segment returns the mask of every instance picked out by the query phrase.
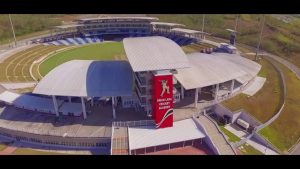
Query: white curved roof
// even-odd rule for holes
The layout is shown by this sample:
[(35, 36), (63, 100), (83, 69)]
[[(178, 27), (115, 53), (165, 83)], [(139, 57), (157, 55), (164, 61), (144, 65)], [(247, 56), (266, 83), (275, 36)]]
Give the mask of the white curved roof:
[(159, 36), (153, 36), (151, 37), (125, 38), (123, 41), (126, 55), (129, 61), (134, 72), (147, 71), (163, 70), (174, 69), (178, 69), (185, 68), (189, 67), (189, 63), (186, 55), (179, 45), (178, 45), (173, 41), (167, 38)]
[(33, 93), (46, 95), (67, 96), (93, 97), (110, 96), (129, 96), (132, 94), (133, 84), (133, 76), (132, 71), (128, 62), (124, 61), (104, 61), (82, 60), (74, 60), (65, 63), (57, 67), (47, 74), (38, 84), (34, 89)]
[(178, 73), (174, 75), (179, 82), (183, 85), (185, 89), (191, 89), (204, 87), (216, 84), (225, 82), (234, 79), (242, 83), (244, 83), (252, 78), (256, 76), (260, 69), (261, 65), (248, 59), (242, 57), (236, 54), (218, 53), (207, 54), (203, 53), (192, 53), (187, 55), (191, 65), (191, 68), (177, 70)]
[(153, 126), (148, 126), (130, 127), (128, 128), (129, 142), (129, 146), (130, 150), (134, 150), (137, 149), (150, 147), (157, 146), (174, 143), (191, 140), (202, 138), (206, 137), (204, 133), (202, 133), (195, 123), (191, 118), (183, 120), (174, 122), (173, 127), (163, 128), (157, 129)]

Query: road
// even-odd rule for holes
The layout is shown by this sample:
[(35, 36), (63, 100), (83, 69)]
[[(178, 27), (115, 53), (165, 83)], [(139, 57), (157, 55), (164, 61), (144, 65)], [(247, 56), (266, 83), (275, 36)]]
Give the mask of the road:
[[(263, 55), (273, 59), (280, 63), (284, 65), (293, 72), (294, 72), (296, 76), (297, 76), (299, 80), (300, 78), (300, 68), (295, 65), (292, 63), (276, 55), (261, 50), (260, 54), (258, 55)], [(256, 48), (243, 44), (237, 43), (237, 45), (238, 45), (245, 48), (249, 49), (255, 52), (256, 50)], [(215, 37), (211, 37), (210, 39), (215, 40), (219, 42), (224, 42), (228, 43), (228, 40), (220, 38)]]

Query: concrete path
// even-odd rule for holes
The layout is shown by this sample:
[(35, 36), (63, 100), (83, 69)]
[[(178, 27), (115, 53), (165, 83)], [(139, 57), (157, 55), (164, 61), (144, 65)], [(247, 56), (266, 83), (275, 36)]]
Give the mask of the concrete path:
[(215, 145), (219, 151), (220, 153), (220, 155), (235, 155), (235, 153), (232, 149), (230, 145), (228, 144), (226, 140), (216, 127), (213, 122), (212, 122), (206, 117), (202, 115), (200, 115), (199, 118), (195, 118), (200, 124), (200, 125), (204, 127), (212, 141)]
[(253, 147), (257, 150), (261, 152), (266, 155), (278, 155), (278, 153), (277, 153), (271, 149), (270, 149), (263, 145), (257, 142), (252, 139), (249, 139), (245, 142), (247, 143)]
[(6, 59), (11, 56), (23, 50), (30, 48), (34, 46), (37, 46), (33, 44), (32, 45), (28, 45), (20, 46), (15, 48), (3, 49), (0, 51), (0, 63), (1, 63)]
[(256, 76), (254, 80), (252, 84), (251, 82), (251, 85), (247, 86), (248, 87), (244, 90), (243, 91), (242, 93), (246, 94), (250, 96), (252, 96), (256, 94), (263, 86), (266, 80), (266, 78)]
[(284, 65), (293, 72), (295, 73), (298, 78), (299, 80), (300, 78), (300, 68), (297, 67), (297, 66), (290, 62), (278, 56), (265, 52), (263, 52), (264, 55), (271, 58)]
[(38, 83), (34, 82), (28, 82), (24, 83), (1, 83), (0, 85), (1, 85), (7, 89), (9, 90), (10, 89), (17, 89), (26, 88), (33, 87)]
[(300, 155), (300, 143), (295, 146), (290, 154), (293, 155)]

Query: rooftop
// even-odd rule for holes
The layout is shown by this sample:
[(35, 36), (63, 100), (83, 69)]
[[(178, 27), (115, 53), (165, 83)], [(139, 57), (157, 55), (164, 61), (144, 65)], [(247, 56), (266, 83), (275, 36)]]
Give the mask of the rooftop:
[(186, 120), (177, 121), (173, 123), (173, 127), (164, 128), (160, 129), (156, 129), (155, 126), (130, 127), (128, 130), (129, 136), (129, 144), (130, 150), (138, 149), (143, 148), (174, 143), (184, 141), (192, 140), (201, 138), (205, 138), (205, 134), (200, 131), (193, 120), (191, 119), (184, 119)]
[(147, 37), (127, 38), (123, 39), (126, 55), (134, 72), (147, 71), (163, 70), (174, 69), (180, 69), (189, 67), (189, 63), (186, 55), (179, 45), (178, 45), (173, 41), (167, 38), (159, 36), (155, 36), (151, 37)]
[(207, 54), (203, 53), (192, 53), (187, 55), (191, 65), (191, 68), (183, 69), (178, 70), (178, 73), (174, 75), (179, 82), (183, 85), (186, 90), (191, 89), (204, 87), (224, 82), (235, 79), (242, 83), (243, 83), (255, 76), (259, 71), (261, 67), (260, 65), (252, 61), (242, 57), (236, 54), (218, 53)]
[(175, 23), (161, 22), (151, 22), (152, 25), (160, 25), (173, 26), (184, 26), (186, 25)]
[(122, 16), (110, 16), (106, 17), (102, 17), (92, 18), (87, 18), (79, 19), (79, 21), (86, 21), (101, 20), (105, 20), (118, 19), (116, 20), (120, 19), (119, 20), (123, 19), (128, 20), (148, 20), (152, 21), (157, 20), (159, 19), (155, 17), (144, 17), (136, 16), (138, 17)]
[(91, 97), (114, 96), (128, 96), (132, 94), (133, 86), (133, 78), (132, 71), (128, 62), (126, 61), (104, 61), (82, 60), (73, 60), (60, 65), (47, 74), (38, 84), (34, 89), (33, 93), (46, 95), (67, 96)]
[(183, 33), (194, 34), (208, 34), (208, 33), (196, 30), (181, 28), (174, 28), (170, 31)]

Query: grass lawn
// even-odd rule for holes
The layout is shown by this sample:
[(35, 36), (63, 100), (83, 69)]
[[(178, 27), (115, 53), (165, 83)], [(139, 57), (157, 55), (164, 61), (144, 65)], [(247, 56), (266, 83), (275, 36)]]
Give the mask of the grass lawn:
[(261, 59), (260, 63), (262, 67), (258, 75), (266, 78), (266, 81), (262, 89), (257, 92), (254, 96), (249, 97), (242, 93), (230, 99), (223, 102), (222, 104), (228, 108), (232, 111), (235, 111), (240, 109), (244, 109), (261, 122), (265, 122), (269, 119), (279, 110), (280, 106), (281, 89), (280, 86), (280, 79), (279, 75), (273, 66), (267, 60)]
[(17, 150), (13, 152), (13, 155), (64, 155), (66, 154), (53, 152), (41, 151), (28, 148), (18, 148)]
[(3, 144), (0, 144), (0, 151), (4, 150), (7, 146)]
[(40, 65), (39, 70), (42, 76), (46, 75), (47, 73), (57, 66), (68, 61), (73, 60), (79, 59), (82, 60), (113, 60), (122, 59), (125, 53), (123, 45), (123, 43), (119, 42), (106, 42), (108, 43), (95, 44), (81, 47), (74, 49), (69, 50), (56, 54), (52, 56), (48, 59), (46, 60)]
[(200, 51), (194, 48), (191, 48), (193, 47), (186, 45), (188, 46), (183, 46), (181, 47), (183, 51), (187, 54), (197, 52), (198, 52)]
[(223, 132), (229, 139), (229, 141), (235, 143), (233, 142), (237, 142), (241, 140), (238, 136), (235, 135), (224, 127), (225, 126), (219, 126), (220, 128)]
[(286, 151), (294, 144), (295, 144), (300, 137), (300, 98), (300, 80), (296, 76), (296, 75), (283, 65), (280, 65), (285, 77), (287, 92), (285, 106), (280, 116), (272, 123), (267, 127), (261, 130), (260, 133), (262, 135), (266, 138), (278, 148), (282, 151)]
[(242, 145), (238, 147), (238, 148), (243, 155), (262, 155), (264, 154), (254, 148), (250, 145), (246, 143)]

